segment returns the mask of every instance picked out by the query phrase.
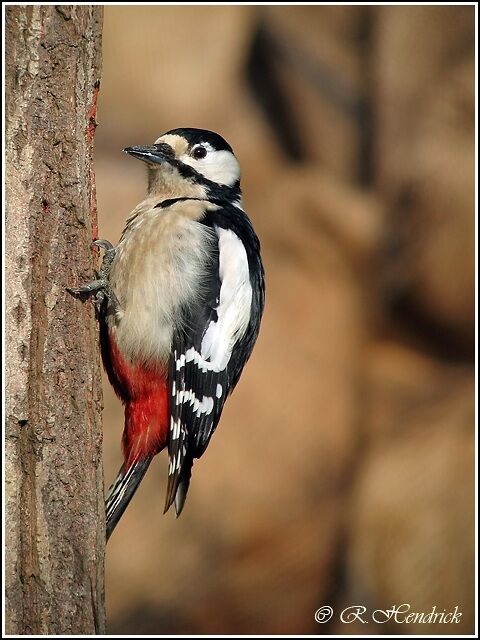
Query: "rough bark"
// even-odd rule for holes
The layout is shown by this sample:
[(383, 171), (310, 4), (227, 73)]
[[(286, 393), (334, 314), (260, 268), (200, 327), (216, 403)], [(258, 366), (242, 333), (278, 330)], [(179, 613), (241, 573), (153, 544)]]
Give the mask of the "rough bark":
[(83, 634), (104, 632), (103, 575), (105, 537), (101, 445), (101, 387), (96, 326), (92, 305), (75, 300), (65, 289), (91, 279), (95, 260), (90, 250), (92, 235), (96, 236), (96, 207), (92, 157), (100, 61), (102, 8), (90, 6), (15, 6), (6, 7), (6, 197), (7, 201), (6, 282), (6, 630), (10, 634)]

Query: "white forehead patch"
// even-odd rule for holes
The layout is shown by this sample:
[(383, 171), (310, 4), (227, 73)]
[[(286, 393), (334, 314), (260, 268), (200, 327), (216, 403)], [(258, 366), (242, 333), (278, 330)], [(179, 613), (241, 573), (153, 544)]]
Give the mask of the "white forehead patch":
[(178, 157), (182, 154), (186, 153), (188, 147), (188, 143), (182, 136), (171, 134), (166, 134), (161, 136), (156, 140), (154, 144), (166, 143), (172, 147), (174, 151), (176, 156)]

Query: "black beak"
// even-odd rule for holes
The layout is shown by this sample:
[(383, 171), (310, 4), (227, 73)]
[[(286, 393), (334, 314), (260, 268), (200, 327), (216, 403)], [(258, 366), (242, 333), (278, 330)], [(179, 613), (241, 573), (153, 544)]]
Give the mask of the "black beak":
[(170, 145), (163, 143), (164, 144), (159, 144), (147, 146), (138, 146), (128, 147), (122, 150), (135, 158), (136, 158), (150, 164), (162, 164), (166, 162), (171, 162), (175, 157), (174, 151)]

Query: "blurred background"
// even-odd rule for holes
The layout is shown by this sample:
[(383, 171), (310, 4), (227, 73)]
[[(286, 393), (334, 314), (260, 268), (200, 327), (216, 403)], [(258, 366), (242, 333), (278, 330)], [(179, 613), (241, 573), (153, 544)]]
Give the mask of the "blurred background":
[[(244, 202), (262, 243), (267, 282), (266, 310), (257, 346), (204, 457), (195, 465), (191, 490), (182, 517), (162, 516), (167, 473), (166, 454), (158, 456), (109, 543), (107, 553), (107, 626), (110, 634), (204, 634), (473, 633), (474, 618), (474, 348), (475, 344), (474, 159), (474, 6), (350, 6), (106, 6), (105, 11), (102, 78), (96, 140), (96, 169), (101, 237), (117, 242), (128, 213), (145, 195), (145, 168), (120, 152), (124, 146), (151, 143), (162, 133), (178, 126), (216, 130), (231, 143), (242, 166)], [(407, 602), (415, 613), (459, 609), (461, 624), (341, 624), (338, 610), (355, 604), (384, 609)], [(123, 409), (105, 381), (105, 480), (108, 487), (119, 468)], [(328, 624), (315, 623), (314, 612), (325, 604), (337, 612)]]

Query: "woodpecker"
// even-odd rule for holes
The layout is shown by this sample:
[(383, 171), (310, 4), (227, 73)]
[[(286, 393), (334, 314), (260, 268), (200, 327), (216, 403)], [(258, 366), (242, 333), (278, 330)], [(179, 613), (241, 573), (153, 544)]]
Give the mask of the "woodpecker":
[(191, 128), (178, 128), (163, 134), (153, 145), (126, 147), (124, 152), (146, 164), (148, 173), (148, 195), (132, 212), (116, 247), (101, 239), (94, 242), (106, 251), (97, 280), (70, 291), (77, 296), (96, 295), (99, 311), (102, 358), (109, 380), (125, 407), (125, 422), (122, 441), (124, 461), (106, 499), (107, 538), (111, 535), (156, 454), (167, 448), (169, 457), (168, 476), (164, 514), (173, 503), (178, 517), (183, 509), (191, 477), (193, 462), (204, 453), (218, 424), (226, 399), (233, 390), (251, 353), (258, 334), (264, 306), (264, 271), (260, 254), (260, 243), (243, 206), (240, 185), (240, 167), (231, 147), (221, 136), (210, 131)]

